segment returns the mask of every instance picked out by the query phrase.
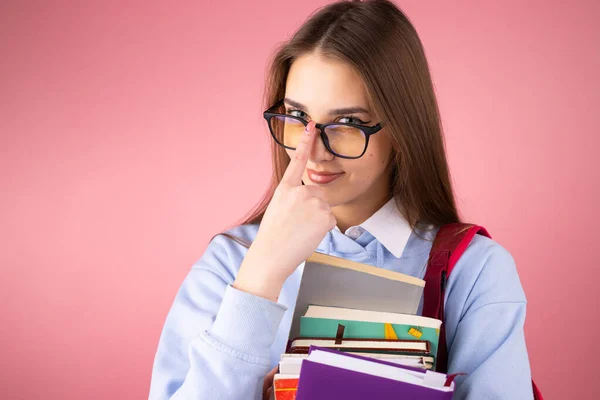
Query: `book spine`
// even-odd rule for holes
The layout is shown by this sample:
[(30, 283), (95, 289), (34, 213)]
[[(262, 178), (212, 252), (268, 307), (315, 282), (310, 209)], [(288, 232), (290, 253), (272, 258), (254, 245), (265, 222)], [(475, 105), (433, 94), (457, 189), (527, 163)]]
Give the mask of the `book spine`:
[(295, 400), (296, 396), (299, 378), (287, 378), (285, 379), (281, 379), (275, 380), (274, 385), (274, 396), (275, 400)]

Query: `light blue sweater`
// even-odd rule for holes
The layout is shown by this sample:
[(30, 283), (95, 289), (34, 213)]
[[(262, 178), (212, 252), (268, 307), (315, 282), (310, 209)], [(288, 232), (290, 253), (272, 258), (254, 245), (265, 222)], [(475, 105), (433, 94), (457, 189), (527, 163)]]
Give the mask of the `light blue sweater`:
[[(202, 257), (191, 269), (177, 294), (162, 331), (154, 364), (149, 398), (154, 400), (165, 399), (261, 399), (263, 378), (278, 363), (280, 354), (284, 352), (302, 271), (302, 265), (286, 280), (277, 303), (239, 291), (231, 286), (247, 249), (221, 234), (213, 239)], [(526, 310), (526, 300), (513, 259), (505, 249), (492, 240), (477, 235), (455, 267), (447, 283), (445, 317), (449, 358), (449, 373), (462, 372), (469, 375), (458, 378), (454, 399), (492, 399), (525, 400), (532, 398), (530, 369), (523, 328)], [(363, 230), (355, 241), (338, 230), (331, 230), (319, 246), (318, 251), (423, 278), (434, 231), (427, 234), (425, 241), (412, 233), (399, 259), (367, 230)], [(246, 225), (232, 229), (228, 232), (251, 242), (255, 237), (258, 226)]]

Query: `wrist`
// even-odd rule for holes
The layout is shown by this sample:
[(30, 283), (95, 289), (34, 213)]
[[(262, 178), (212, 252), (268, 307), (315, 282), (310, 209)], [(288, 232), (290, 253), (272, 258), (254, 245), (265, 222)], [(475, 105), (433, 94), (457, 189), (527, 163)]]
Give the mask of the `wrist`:
[(276, 269), (268, 267), (266, 258), (259, 257), (256, 259), (248, 252), (239, 270), (236, 278), (232, 286), (239, 290), (276, 302), (280, 294), (285, 278), (280, 277), (275, 274)]
[(238, 276), (235, 280), (232, 285), (235, 289), (260, 297), (264, 298), (271, 301), (276, 302), (280, 294), (283, 285), (278, 282), (277, 280), (266, 277), (262, 277), (256, 274), (248, 276), (240, 270)]

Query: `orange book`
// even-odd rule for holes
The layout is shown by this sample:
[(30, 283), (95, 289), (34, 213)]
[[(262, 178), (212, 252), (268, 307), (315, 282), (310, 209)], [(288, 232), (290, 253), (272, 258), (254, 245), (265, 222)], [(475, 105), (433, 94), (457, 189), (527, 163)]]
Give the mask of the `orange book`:
[(275, 400), (295, 400), (298, 383), (299, 379), (299, 375), (277, 374), (274, 377), (274, 396)]

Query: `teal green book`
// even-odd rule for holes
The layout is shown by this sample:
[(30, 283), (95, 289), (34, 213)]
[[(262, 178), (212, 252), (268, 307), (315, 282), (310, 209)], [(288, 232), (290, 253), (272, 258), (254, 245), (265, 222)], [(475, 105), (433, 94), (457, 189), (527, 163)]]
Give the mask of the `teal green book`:
[(430, 342), (431, 353), (435, 360), (437, 353), (441, 321), (435, 319), (412, 315), (385, 313), (346, 309), (331, 307), (309, 306), (308, 310), (300, 321), (300, 337), (309, 338), (335, 338), (339, 323), (345, 327), (343, 337), (350, 339), (392, 339), (396, 338), (402, 340), (426, 340)]

